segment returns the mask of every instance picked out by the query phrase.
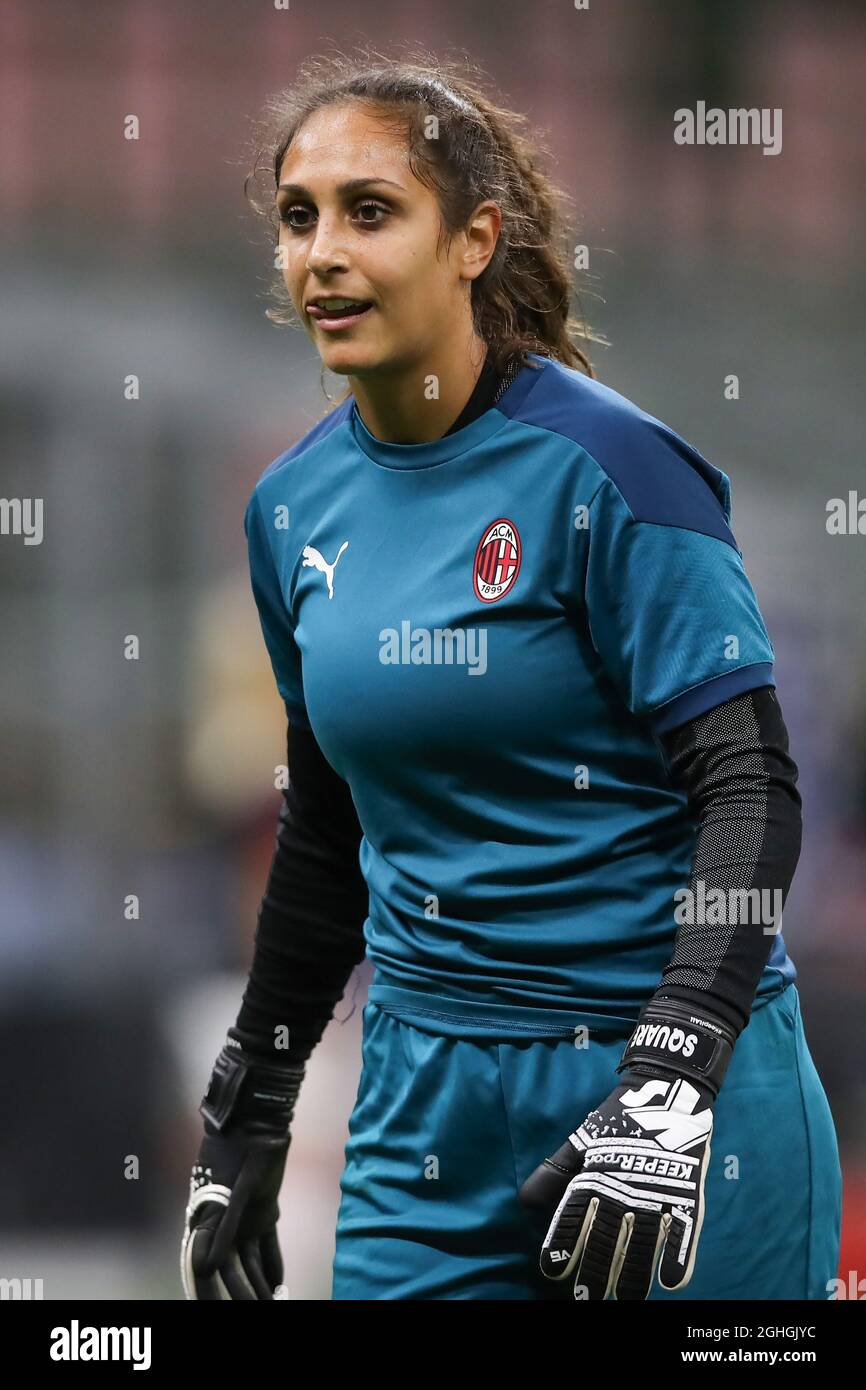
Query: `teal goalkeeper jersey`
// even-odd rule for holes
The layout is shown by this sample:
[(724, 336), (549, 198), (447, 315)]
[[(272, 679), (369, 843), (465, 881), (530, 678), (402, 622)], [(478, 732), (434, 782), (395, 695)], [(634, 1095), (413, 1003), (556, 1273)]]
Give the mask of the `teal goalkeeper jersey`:
[[(463, 428), (427, 444), (381, 442), (366, 429), (350, 397), (262, 473), (245, 517), (254, 592), (276, 680), (292, 721), (312, 729), (327, 760), (350, 787), (361, 826), (360, 865), (370, 893), (365, 946), (375, 972), (370, 997), (404, 1018), (461, 1035), (532, 1036), (633, 1021), (674, 952), (676, 894), (688, 884), (697, 831), (685, 798), (668, 780), (657, 736), (748, 689), (773, 684), (774, 652), (733, 534), (729, 479), (673, 431), (614, 391), (555, 361), (534, 353), (496, 404)], [(758, 988), (759, 1001), (783, 989), (796, 974), (779, 933)]]

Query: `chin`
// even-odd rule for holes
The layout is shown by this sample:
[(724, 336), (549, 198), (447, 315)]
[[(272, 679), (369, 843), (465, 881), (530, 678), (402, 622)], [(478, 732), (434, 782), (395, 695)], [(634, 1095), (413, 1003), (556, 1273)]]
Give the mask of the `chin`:
[(334, 344), (332, 350), (320, 352), (322, 363), (331, 372), (338, 375), (352, 375), (363, 376), (372, 374), (381, 369), (384, 364), (381, 354), (359, 346)]

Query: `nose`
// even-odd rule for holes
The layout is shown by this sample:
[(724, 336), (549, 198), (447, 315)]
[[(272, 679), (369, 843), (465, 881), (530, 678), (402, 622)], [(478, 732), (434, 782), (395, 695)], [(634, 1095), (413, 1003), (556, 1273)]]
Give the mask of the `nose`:
[(341, 235), (339, 227), (329, 218), (320, 214), (308, 253), (306, 268), (311, 272), (319, 274), (327, 274), (335, 270), (345, 269), (348, 263), (346, 251), (341, 244)]

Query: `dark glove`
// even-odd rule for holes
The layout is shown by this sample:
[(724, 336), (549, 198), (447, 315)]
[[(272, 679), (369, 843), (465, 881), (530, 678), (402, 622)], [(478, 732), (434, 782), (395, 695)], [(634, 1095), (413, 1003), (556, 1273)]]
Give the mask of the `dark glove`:
[(520, 1189), (519, 1198), (528, 1208), (555, 1209), (540, 1255), (541, 1272), (551, 1280), (574, 1279), (574, 1298), (636, 1300), (647, 1298), (657, 1269), (660, 1285), (668, 1290), (683, 1289), (692, 1276), (704, 1211), (704, 1183), (709, 1162), (714, 1103), (736, 1039), (730, 1025), (675, 999), (656, 999), (644, 1009), (616, 1070), (625, 1073), (622, 1081), (555, 1153), (534, 1171)]
[(231, 1034), (218, 1058), (200, 1108), (206, 1130), (192, 1174), (181, 1253), (181, 1272), (185, 1296), (192, 1300), (271, 1300), (283, 1277), (283, 1265), (276, 1232), (278, 1198), (291, 1139), (289, 1128), (305, 1067), (303, 1063), (278, 1065), (249, 1054)]

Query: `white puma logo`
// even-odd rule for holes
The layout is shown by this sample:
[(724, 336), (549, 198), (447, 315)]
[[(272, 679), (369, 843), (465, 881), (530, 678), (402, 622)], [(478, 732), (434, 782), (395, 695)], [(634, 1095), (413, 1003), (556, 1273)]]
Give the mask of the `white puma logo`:
[(311, 546), (305, 546), (302, 553), (304, 566), (311, 566), (325, 574), (327, 582), (329, 599), (333, 599), (333, 575), (338, 561), (343, 552), (348, 546), (349, 542), (344, 540), (333, 563), (329, 565), (318, 550)]

